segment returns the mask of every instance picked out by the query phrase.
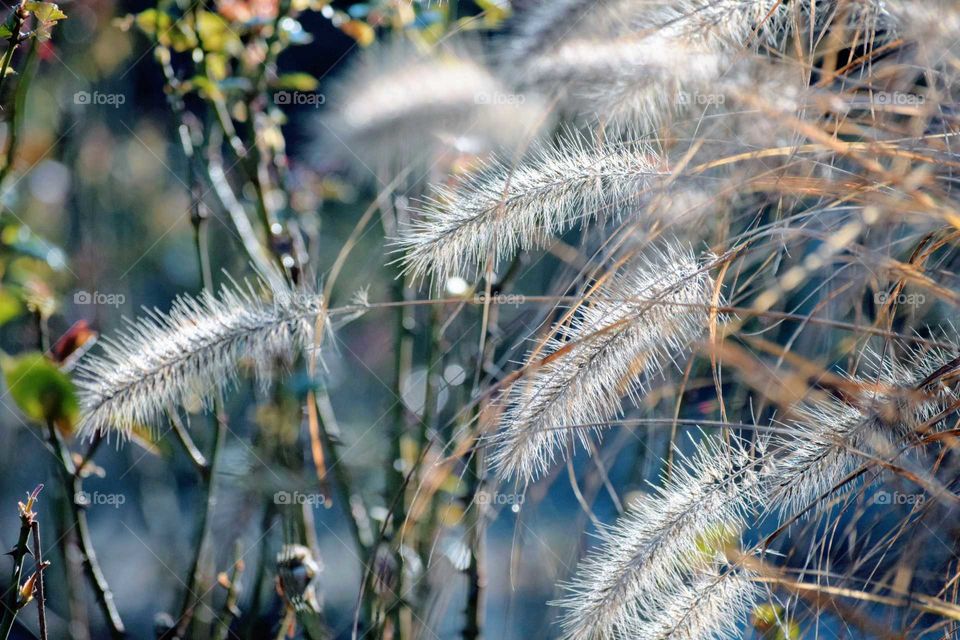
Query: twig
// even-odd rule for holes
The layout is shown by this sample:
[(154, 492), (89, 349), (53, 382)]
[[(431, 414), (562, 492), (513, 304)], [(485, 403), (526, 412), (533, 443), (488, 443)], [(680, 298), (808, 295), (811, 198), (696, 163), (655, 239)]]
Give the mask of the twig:
[(215, 415), (216, 431), (209, 455), (208, 476), (205, 482), (205, 496), (200, 514), (196, 541), (186, 588), (177, 623), (161, 640), (171, 640), (184, 637), (189, 627), (199, 601), (196, 592), (201, 579), (203, 553), (209, 533), (215, 501), (215, 480), (219, 457), (227, 433), (227, 420), (222, 408), (222, 400), (217, 398), (215, 402)]
[(22, 593), (21, 582), (25, 557), (30, 553), (28, 544), (36, 514), (32, 510), (37, 497), (43, 486), (39, 484), (28, 497), (26, 503), (19, 503), (19, 509), (21, 525), (18, 541), (9, 554), (13, 557), (14, 563), (10, 584), (3, 597), (3, 615), (0, 621), (0, 640), (6, 640), (10, 634), (16, 615), (29, 601), (29, 593), (26, 597)]
[(49, 563), (44, 562), (42, 554), (40, 533), (38, 520), (34, 520), (31, 524), (31, 531), (33, 543), (33, 552), (36, 569), (35, 596), (38, 612), (38, 624), (40, 640), (47, 640), (47, 634), (45, 608), (45, 596), (43, 570), (47, 567)]
[(27, 13), (24, 8), (25, 0), (20, 0), (13, 12), (10, 29), (11, 33), (8, 39), (8, 47), (0, 63), (0, 91), (2, 88), (7, 74), (8, 74), (13, 56), (21, 41), (21, 35), (20, 30), (27, 17)]
[(168, 411), (170, 421), (175, 435), (187, 454), (196, 469), (205, 480), (209, 477), (210, 467), (209, 462), (197, 446), (180, 419), (175, 410)]
[(91, 442), (87, 449), (86, 453), (81, 457), (79, 464), (76, 465), (74, 473), (75, 478), (82, 479), (84, 470), (90, 462), (104, 439), (104, 434), (101, 432), (96, 432), (92, 437)]
[(14, 97), (4, 164), (0, 170), (0, 185), (3, 185), (12, 169), (18, 146), (20, 127), (26, 100), (26, 95), (36, 66), (37, 40), (32, 37), (17, 86)]
[(218, 628), (214, 638), (218, 640), (227, 640), (230, 634), (230, 627), (234, 618), (240, 615), (238, 604), (241, 592), (241, 577), (245, 568), (245, 564), (242, 558), (242, 546), (238, 540), (235, 547), (232, 570), (228, 578), (227, 590), (222, 613), (219, 618)]
[(111, 637), (120, 638), (125, 637), (125, 627), (115, 606), (112, 593), (100, 567), (93, 546), (85, 511), (76, 498), (82, 494), (82, 481), (72, 460), (70, 451), (63, 442), (55, 425), (48, 420), (48, 437), (49, 443), (59, 461), (63, 487), (77, 533), (85, 572), (93, 589), (95, 598), (110, 629)]

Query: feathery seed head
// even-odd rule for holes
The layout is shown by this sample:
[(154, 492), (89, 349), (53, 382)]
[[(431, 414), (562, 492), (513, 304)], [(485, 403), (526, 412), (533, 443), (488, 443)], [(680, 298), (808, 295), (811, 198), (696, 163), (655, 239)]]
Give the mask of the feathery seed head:
[(520, 141), (533, 139), (543, 119), (542, 107), (532, 98), (513, 92), (479, 62), (471, 47), (445, 44), (442, 49), (423, 53), (405, 42), (373, 47), (365, 52), (343, 80), (330, 93), (328, 103), (332, 113), (322, 121), (330, 147), (340, 149), (345, 160), (358, 163), (362, 173), (400, 170), (408, 163), (432, 163), (442, 152), (467, 147), (472, 151), (486, 151), (515, 145)]
[(694, 572), (689, 581), (670, 591), (659, 594), (659, 605), (650, 608), (651, 617), (635, 622), (627, 636), (639, 640), (720, 640), (736, 638), (739, 626), (762, 593), (750, 573), (742, 570), (723, 567), (718, 564), (706, 570)]
[(494, 265), (520, 251), (541, 247), (554, 235), (565, 231), (576, 225), (618, 214), (621, 210), (638, 206), (655, 177), (660, 175), (660, 163), (652, 150), (645, 146), (592, 146), (579, 136), (567, 134), (556, 146), (536, 148), (525, 161), (516, 166), (509, 162), (495, 159), (467, 177), (456, 187), (437, 186), (415, 221), (399, 240), (407, 269), (419, 277), (431, 272), (437, 281), (444, 282), (449, 276), (473, 276), (492, 258)]
[(644, 258), (637, 259), (598, 287), (577, 311), (568, 324), (556, 324), (541, 353), (531, 354), (526, 363), (529, 372), (512, 386), (500, 431), (494, 438), (493, 464), (501, 476), (530, 481), (545, 472), (568, 443), (576, 442), (570, 433), (576, 433), (582, 442), (620, 411), (624, 390), (637, 401), (646, 388), (645, 378), (657, 374), (705, 331), (714, 282), (700, 265), (690, 249), (668, 244)]
[(653, 631), (662, 632), (665, 619), (681, 624), (675, 610), (665, 611), (662, 594), (683, 585), (690, 574), (702, 571), (704, 540), (720, 541), (717, 532), (739, 531), (757, 495), (758, 478), (753, 461), (741, 445), (707, 441), (696, 445), (696, 453), (660, 488), (621, 517), (613, 527), (601, 532), (601, 543), (581, 562), (574, 580), (565, 587), (570, 595), (555, 604), (565, 608), (562, 620), (565, 639), (584, 640), (630, 637), (673, 637), (647, 634)]
[(800, 417), (788, 425), (793, 433), (782, 442), (787, 454), (772, 458), (767, 464), (764, 499), (768, 510), (789, 515), (800, 511), (838, 487), (846, 476), (864, 462), (862, 454), (887, 457), (903, 439), (915, 435), (916, 427), (941, 410), (955, 395), (952, 390), (939, 385), (929, 390), (917, 390), (917, 385), (946, 362), (951, 361), (960, 351), (935, 350), (911, 354), (902, 362), (869, 351), (864, 355), (871, 376), (850, 379), (863, 386), (863, 394), (853, 402), (829, 396), (803, 406), (799, 411)]
[(218, 297), (206, 291), (196, 297), (182, 296), (175, 300), (169, 312), (149, 311), (145, 317), (129, 324), (116, 338), (103, 340), (101, 353), (87, 358), (78, 369), (77, 384), (80, 390), (83, 413), (82, 428), (86, 433), (118, 431), (125, 435), (136, 425), (153, 425), (168, 411), (196, 397), (206, 403), (236, 379), (237, 370), (242, 362), (250, 362), (261, 379), (265, 381), (278, 362), (292, 362), (298, 352), (311, 346), (322, 308), (320, 295), (305, 289), (293, 289), (275, 284), (271, 288), (272, 300), (265, 302), (252, 286), (225, 286)]

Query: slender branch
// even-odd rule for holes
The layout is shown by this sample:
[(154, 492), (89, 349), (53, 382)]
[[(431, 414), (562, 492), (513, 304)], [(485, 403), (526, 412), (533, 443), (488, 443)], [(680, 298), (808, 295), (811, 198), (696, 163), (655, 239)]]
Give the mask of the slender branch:
[(22, 595), (21, 582), (25, 557), (31, 553), (28, 544), (36, 513), (32, 510), (37, 496), (42, 488), (40, 484), (29, 496), (26, 503), (19, 503), (21, 526), (17, 543), (9, 553), (13, 558), (14, 562), (11, 580), (3, 599), (3, 615), (0, 621), (0, 640), (6, 640), (10, 633), (16, 616), (21, 609), (29, 602), (29, 598)]
[(210, 526), (216, 499), (214, 484), (221, 450), (226, 437), (227, 427), (227, 420), (222, 408), (222, 401), (218, 398), (215, 402), (215, 413), (216, 431), (209, 455), (208, 479), (204, 482), (205, 494), (200, 513), (196, 539), (186, 588), (177, 623), (161, 640), (172, 640), (185, 637), (199, 602), (197, 591), (201, 580), (203, 553), (210, 531)]
[(101, 444), (104, 440), (104, 434), (100, 432), (96, 432), (91, 438), (91, 442), (87, 450), (80, 460), (79, 464), (76, 465), (74, 473), (75, 478), (82, 479), (84, 471), (87, 466), (90, 462)]
[(230, 635), (230, 628), (234, 619), (240, 615), (238, 605), (242, 587), (241, 582), (241, 577), (245, 568), (245, 564), (242, 557), (242, 546), (239, 541), (235, 544), (234, 559), (231, 572), (228, 578), (227, 591), (214, 640), (227, 640)]
[(339, 430), (324, 390), (309, 393), (308, 402), (312, 401), (317, 411), (320, 441), (330, 458), (326, 472), (331, 475), (336, 489), (344, 501), (344, 511), (361, 558), (367, 558), (373, 540), (366, 509), (362, 497), (358, 491), (348, 468), (344, 465), (340, 448), (341, 443)]
[(35, 596), (38, 612), (38, 625), (40, 640), (47, 640), (47, 632), (45, 608), (45, 594), (43, 572), (48, 565), (43, 559), (41, 545), (39, 522), (35, 519), (31, 524), (31, 530), (33, 545), (33, 552), (36, 569)]
[(182, 446), (196, 469), (204, 479), (209, 479), (210, 467), (209, 462), (197, 446), (174, 409), (168, 412), (173, 432)]
[(36, 38), (31, 38), (26, 58), (23, 64), (23, 69), (19, 78), (14, 97), (4, 164), (0, 170), (0, 185), (3, 185), (14, 166), (14, 159), (19, 146), (19, 134), (26, 101), (26, 97), (36, 66), (37, 43)]
[(95, 598), (110, 629), (111, 638), (121, 638), (125, 636), (125, 627), (115, 606), (112, 592), (99, 565), (94, 549), (84, 508), (78, 501), (78, 496), (82, 496), (82, 480), (78, 475), (69, 450), (63, 441), (55, 425), (48, 420), (48, 441), (59, 461), (63, 488), (67, 496), (66, 500), (70, 507), (74, 527), (77, 533), (85, 572), (94, 592)]
[(10, 29), (11, 33), (8, 39), (8, 47), (0, 63), (0, 90), (1, 92), (6, 77), (9, 72), (13, 56), (22, 39), (21, 36), (21, 29), (28, 15), (24, 8), (25, 0), (20, 0), (14, 10)]

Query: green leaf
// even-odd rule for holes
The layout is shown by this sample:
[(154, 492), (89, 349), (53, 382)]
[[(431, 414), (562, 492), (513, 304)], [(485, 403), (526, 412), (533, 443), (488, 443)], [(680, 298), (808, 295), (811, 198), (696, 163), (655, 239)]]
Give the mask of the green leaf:
[(14, 357), (4, 355), (0, 356), (0, 368), (2, 368), (10, 395), (23, 413), (31, 419), (42, 422), (52, 421), (62, 431), (67, 433), (71, 432), (79, 417), (79, 405), (72, 381), (56, 365), (39, 352), (31, 352)]
[(37, 18), (37, 25), (33, 32), (33, 36), (39, 41), (45, 41), (49, 39), (54, 25), (59, 21), (68, 17), (64, 14), (55, 3), (45, 2), (25, 2), (23, 7), (28, 13), (32, 13)]
[(217, 82), (205, 77), (197, 75), (191, 78), (189, 84), (196, 89), (199, 94), (204, 97), (215, 100), (222, 100), (224, 96)]
[(311, 92), (316, 90), (319, 84), (318, 80), (310, 74), (297, 72), (299, 73), (290, 73), (281, 75), (274, 84), (276, 88), (298, 91)]
[(182, 21), (174, 22), (169, 29), (161, 32), (158, 36), (159, 43), (170, 46), (175, 51), (181, 53), (195, 48), (198, 44), (197, 36), (191, 28)]
[(197, 21), (196, 28), (201, 42), (205, 51), (219, 53), (225, 52), (232, 53), (239, 53), (243, 45), (238, 35), (232, 30), (224, 19), (215, 13), (200, 10), (197, 15)]
[(171, 17), (164, 12), (154, 9), (148, 9), (135, 15), (134, 21), (138, 28), (147, 35), (155, 35), (159, 32), (163, 32), (169, 29), (172, 22)]
[(66, 14), (62, 12), (56, 3), (48, 2), (29, 1), (24, 3), (23, 7), (26, 12), (31, 13), (39, 20), (46, 23), (51, 23), (67, 18)]
[(157, 9), (148, 9), (137, 14), (134, 19), (135, 24), (144, 33), (149, 36), (155, 37), (160, 44), (170, 47), (178, 52), (184, 52), (190, 50), (198, 44), (197, 37), (193, 30), (182, 20), (174, 21), (170, 15)]
[(19, 316), (23, 309), (23, 306), (19, 298), (8, 288), (0, 288), (0, 326)]

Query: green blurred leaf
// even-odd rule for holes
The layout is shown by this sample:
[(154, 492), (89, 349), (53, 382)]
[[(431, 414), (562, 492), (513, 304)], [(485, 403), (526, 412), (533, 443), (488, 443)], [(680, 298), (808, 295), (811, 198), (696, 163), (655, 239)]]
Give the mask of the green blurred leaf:
[(0, 288), (0, 327), (20, 315), (23, 310), (23, 306), (19, 298), (8, 288)]
[(171, 47), (173, 50), (181, 53), (189, 50), (195, 48), (198, 44), (197, 36), (191, 28), (182, 21), (178, 21), (173, 24), (170, 29), (160, 33), (158, 39), (160, 43)]
[(222, 17), (214, 13), (200, 10), (197, 14), (196, 28), (204, 50), (208, 52), (221, 53), (239, 53), (243, 46), (239, 37)]
[(155, 38), (160, 44), (170, 47), (178, 52), (188, 51), (198, 45), (198, 41), (196, 35), (192, 29), (181, 20), (176, 21), (167, 13), (154, 9), (148, 9), (137, 14), (134, 20), (139, 29), (144, 33)]
[(39, 20), (45, 22), (55, 22), (67, 18), (67, 16), (59, 7), (56, 3), (32, 1), (24, 2), (23, 8), (26, 12), (31, 13)]
[(167, 31), (172, 23), (172, 18), (167, 14), (157, 9), (148, 9), (135, 15), (134, 20), (139, 29), (148, 35), (154, 36), (159, 32)]
[(319, 85), (319, 81), (311, 75), (306, 73), (289, 73), (279, 76), (274, 84), (275, 88), (309, 92), (315, 91)]
[(214, 100), (222, 100), (224, 96), (217, 82), (205, 77), (197, 75), (191, 78), (189, 85), (196, 89), (199, 94), (207, 98)]
[(23, 6), (24, 10), (34, 15), (37, 20), (37, 25), (34, 31), (34, 36), (40, 41), (45, 41), (49, 39), (53, 26), (59, 21), (67, 18), (67, 15), (60, 10), (57, 4), (48, 2), (25, 2)]
[(230, 73), (226, 56), (220, 53), (212, 53), (208, 52), (205, 57), (205, 62), (207, 74), (210, 78), (216, 81), (221, 81), (226, 79)]
[(68, 376), (42, 354), (38, 352), (31, 352), (14, 357), (4, 355), (0, 356), (0, 368), (2, 368), (10, 395), (23, 413), (33, 420), (44, 422), (51, 421), (64, 433), (71, 433), (79, 415), (79, 406), (74, 387)]

